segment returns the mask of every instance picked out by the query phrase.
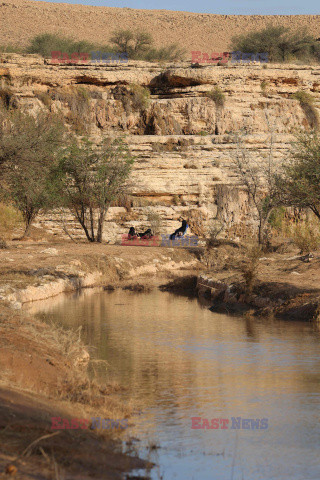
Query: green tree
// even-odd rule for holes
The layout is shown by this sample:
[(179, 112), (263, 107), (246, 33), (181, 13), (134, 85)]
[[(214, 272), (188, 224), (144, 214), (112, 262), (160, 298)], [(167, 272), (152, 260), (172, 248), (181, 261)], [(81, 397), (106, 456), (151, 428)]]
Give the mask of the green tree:
[(259, 31), (255, 31), (239, 35), (232, 38), (231, 46), (233, 50), (248, 53), (268, 53), (270, 62), (285, 61), (293, 58), (304, 58), (308, 56), (316, 57), (317, 48), (315, 39), (309, 34), (306, 29), (302, 29), (293, 31), (282, 26), (277, 26), (270, 25)]
[(135, 44), (134, 42), (133, 51), (133, 55), (136, 56), (140, 55), (144, 52), (145, 52), (150, 48), (153, 43), (153, 39), (151, 35), (149, 33), (145, 32), (136, 32), (134, 36)]
[(63, 37), (55, 34), (39, 34), (31, 39), (30, 43), (26, 50), (28, 54), (29, 53), (35, 54), (39, 54), (46, 58), (51, 57), (51, 52), (55, 51), (59, 51), (62, 53), (66, 53), (70, 55), (74, 53), (86, 53), (91, 51), (96, 50), (102, 49), (102, 47), (92, 43), (84, 40), (80, 41), (75, 41), (72, 39), (67, 37)]
[(320, 220), (320, 137), (316, 132), (310, 133), (301, 133), (297, 135), (297, 141), (294, 143), (291, 155), (286, 164), (284, 165), (282, 175), (278, 176), (278, 187), (284, 204), (290, 206), (294, 206), (302, 208), (309, 208)]
[(119, 50), (120, 53), (128, 53), (128, 55), (131, 51), (132, 46), (131, 45), (134, 40), (134, 35), (130, 30), (120, 29), (122, 30), (114, 31), (112, 36), (110, 39), (111, 42), (115, 44), (115, 45)]
[(86, 139), (79, 142), (74, 140), (66, 150), (60, 165), (62, 193), (66, 205), (70, 210), (83, 229), (87, 238), (91, 242), (102, 242), (104, 221), (110, 204), (118, 198), (124, 190), (126, 182), (130, 173), (134, 159), (130, 153), (127, 145), (120, 139), (111, 140), (107, 139), (96, 147)]
[(25, 236), (29, 233), (30, 226), (40, 212), (54, 206), (58, 200), (56, 180), (53, 173), (59, 159), (59, 155), (63, 143), (64, 127), (59, 117), (41, 112), (36, 118), (26, 113), (17, 110), (8, 112), (7, 116), (3, 117), (0, 127), (0, 160), (1, 170), (0, 183), (2, 195), (11, 200), (12, 204), (21, 212), (25, 223)]
[(270, 216), (273, 210), (281, 204), (276, 179), (276, 166), (274, 152), (274, 142), (273, 133), (270, 126), (267, 114), (265, 111), (266, 119), (270, 133), (270, 139), (267, 145), (268, 150), (267, 159), (258, 159), (252, 156), (250, 150), (246, 148), (241, 135), (237, 135), (235, 139), (236, 145), (236, 149), (233, 158), (233, 163), (241, 184), (245, 186), (250, 202), (256, 212), (258, 219), (258, 241), (259, 245), (266, 245), (267, 241), (267, 229)]
[(114, 32), (110, 40), (117, 48), (121, 53), (126, 53), (132, 58), (139, 58), (149, 50), (153, 43), (152, 36), (147, 32), (139, 31), (133, 32), (129, 30), (120, 30)]
[(73, 41), (68, 39), (64, 37), (60, 37), (54, 34), (41, 34), (32, 38), (28, 47), (27, 48), (27, 53), (36, 54), (40, 54), (45, 57), (50, 57), (52, 51), (61, 51), (69, 54), (70, 45), (72, 47)]
[(130, 58), (148, 61), (172, 61), (182, 59), (185, 54), (185, 49), (181, 49), (177, 44), (172, 44), (159, 48), (155, 48), (153, 45), (154, 43), (152, 35), (147, 32), (141, 31), (119, 30), (114, 32), (110, 40), (114, 45), (112, 48), (117, 51), (123, 53), (127, 53)]

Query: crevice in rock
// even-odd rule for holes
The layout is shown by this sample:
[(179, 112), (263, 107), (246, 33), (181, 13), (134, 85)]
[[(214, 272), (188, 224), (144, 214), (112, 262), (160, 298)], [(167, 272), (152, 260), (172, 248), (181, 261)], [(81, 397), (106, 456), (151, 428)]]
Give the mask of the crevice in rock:
[(172, 74), (169, 72), (164, 72), (157, 76), (151, 81), (149, 85), (150, 91), (154, 94), (160, 94), (164, 95), (169, 93), (170, 89), (182, 87), (189, 87), (203, 85), (205, 82), (198, 79), (185, 77), (177, 75)]
[(101, 80), (97, 78), (83, 75), (85, 76), (83, 76), (75, 77), (75, 83), (78, 84), (83, 84), (99, 86), (118, 85), (125, 85), (129, 84), (126, 81), (122, 80), (111, 82), (107, 80)]

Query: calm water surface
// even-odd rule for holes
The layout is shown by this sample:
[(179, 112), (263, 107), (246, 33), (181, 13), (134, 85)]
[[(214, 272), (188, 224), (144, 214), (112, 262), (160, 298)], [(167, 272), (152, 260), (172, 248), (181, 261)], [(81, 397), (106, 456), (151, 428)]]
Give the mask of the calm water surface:
[[(239, 480), (320, 480), (319, 448), (320, 444), (320, 379), (319, 330), (306, 323), (292, 323), (259, 319), (252, 320), (212, 313), (196, 301), (155, 290), (148, 294), (137, 294), (125, 291), (84, 293), (79, 296), (62, 297), (41, 307), (48, 319), (72, 328), (82, 326), (83, 340), (94, 347), (93, 351), (96, 358), (108, 360), (108, 381), (113, 379), (128, 387), (127, 395), (142, 404), (142, 414), (134, 418), (135, 426), (128, 429), (128, 433), (141, 439), (139, 453), (160, 465), (151, 472), (152, 479)], [(191, 430), (191, 417), (230, 419), (236, 417), (255, 419), (267, 418), (269, 427), (265, 430), (212, 430)], [(148, 454), (147, 446), (154, 442), (161, 447)]]

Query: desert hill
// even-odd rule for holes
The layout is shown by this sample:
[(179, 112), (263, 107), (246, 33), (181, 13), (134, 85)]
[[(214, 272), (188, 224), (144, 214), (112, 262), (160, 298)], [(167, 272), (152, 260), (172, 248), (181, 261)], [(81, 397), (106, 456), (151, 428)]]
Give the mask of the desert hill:
[(219, 52), (228, 50), (231, 36), (247, 31), (260, 29), (271, 21), (275, 24), (293, 28), (306, 27), (310, 33), (316, 37), (320, 37), (320, 15), (299, 15), (265, 16), (261, 15), (247, 16), (206, 14), (160, 10), (142, 10), (127, 8), (116, 8), (41, 2), (43, 1), (13, 0), (5, 0), (0, 3), (0, 45), (17, 44), (25, 46), (30, 38), (41, 33), (57, 33), (77, 39), (107, 44), (113, 31), (119, 29), (139, 29), (146, 30), (152, 34), (157, 47), (163, 46), (169, 43), (176, 43), (185, 48), (188, 55), (191, 50), (200, 50), (204, 52)]

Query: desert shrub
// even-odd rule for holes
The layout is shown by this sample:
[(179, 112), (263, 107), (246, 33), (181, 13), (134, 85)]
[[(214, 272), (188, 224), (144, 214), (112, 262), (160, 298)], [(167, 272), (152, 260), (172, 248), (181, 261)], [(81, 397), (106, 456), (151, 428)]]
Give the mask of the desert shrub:
[(114, 32), (110, 40), (119, 52), (128, 54), (129, 58), (148, 61), (172, 61), (180, 59), (185, 55), (185, 50), (181, 49), (177, 44), (172, 44), (159, 48), (153, 47), (153, 37), (147, 32), (126, 30), (122, 29)]
[(308, 220), (292, 225), (289, 229), (289, 235), (295, 245), (300, 249), (300, 253), (308, 253), (319, 248), (320, 244), (320, 235), (319, 222), (312, 222)]
[(311, 51), (312, 60), (315, 59), (318, 63), (320, 60), (320, 43), (318, 38), (317, 41), (314, 42), (312, 46)]
[(207, 93), (206, 94), (207, 97), (214, 101), (217, 107), (223, 107), (225, 103), (225, 95), (221, 89), (217, 86), (214, 89)]
[(162, 218), (160, 214), (150, 209), (147, 215), (147, 220), (150, 225), (151, 230), (154, 235), (159, 235), (161, 232), (162, 222)]
[(5, 205), (7, 204), (0, 203), (0, 238), (4, 240), (11, 238), (13, 233), (16, 229), (21, 228), (23, 223), (23, 219), (21, 213), (16, 209), (10, 205)]
[(51, 51), (59, 51), (70, 54), (73, 48), (74, 41), (65, 37), (61, 37), (57, 35), (53, 34), (41, 34), (36, 36), (31, 40), (30, 44), (27, 48), (27, 53), (39, 54), (45, 57), (51, 57)]
[(280, 232), (283, 230), (285, 222), (286, 216), (286, 211), (285, 207), (281, 206), (280, 207), (276, 207), (270, 214), (268, 221), (271, 227)]
[(139, 85), (130, 85), (132, 97), (131, 99), (132, 105), (134, 110), (144, 110), (149, 106), (150, 100), (150, 91), (146, 88), (143, 87)]
[(299, 101), (302, 108), (311, 127), (312, 128), (318, 130), (319, 128), (319, 119), (318, 112), (314, 104), (314, 97), (310, 93), (300, 90), (291, 95), (293, 96), (291, 97)]
[(55, 34), (41, 34), (36, 36), (31, 40), (29, 45), (26, 49), (26, 53), (30, 53), (42, 55), (45, 58), (50, 58), (53, 51), (60, 51), (61, 54), (65, 53), (71, 58), (71, 54), (89, 53), (93, 51), (98, 51), (102, 53), (116, 53), (114, 46), (97, 44), (83, 40), (76, 41), (71, 38), (57, 35)]
[(298, 100), (301, 104), (312, 104), (314, 103), (314, 99), (312, 95), (307, 92), (300, 90), (292, 94), (292, 98), (294, 98)]
[(277, 187), (280, 193), (283, 204), (289, 206), (301, 209), (308, 209), (312, 211), (320, 221), (320, 138), (318, 132), (302, 132), (296, 135), (296, 141), (292, 146), (290, 156), (284, 164), (279, 176), (276, 179), (277, 183)]
[(89, 52), (98, 49), (98, 46), (92, 43), (84, 41), (75, 41), (72, 39), (67, 37), (63, 37), (55, 34), (41, 34), (34, 37), (31, 41), (29, 45), (26, 49), (27, 53), (39, 54), (46, 58), (51, 57), (51, 52), (56, 51), (60, 51), (69, 55), (73, 53), (78, 53)]
[(21, 212), (25, 224), (25, 235), (27, 235), (32, 224), (39, 212), (52, 208), (58, 204), (60, 199), (55, 189), (56, 181), (54, 174), (54, 169), (57, 164), (57, 160), (63, 146), (64, 126), (59, 117), (41, 112), (36, 117), (18, 110), (12, 110), (7, 113), (6, 121), (0, 123), (0, 136), (1, 192), (2, 197), (13, 204)]
[(155, 48), (151, 48), (144, 54), (142, 59), (148, 61), (172, 61), (183, 60), (185, 56), (185, 49), (180, 48), (177, 44), (171, 44), (167, 46), (159, 48), (160, 49)]
[(50, 108), (52, 104), (52, 99), (49, 93), (48, 92), (44, 92), (38, 91), (40, 92), (34, 92), (36, 98), (38, 98), (46, 107)]
[[(244, 135), (236, 135), (235, 140), (237, 145), (235, 153), (232, 156), (232, 161), (241, 182), (245, 187), (252, 210), (251, 214), (253, 219), (256, 214), (258, 218), (257, 232), (258, 242), (261, 245), (268, 246), (269, 240), (269, 229), (268, 219), (273, 209), (283, 204), (279, 194), (276, 180), (277, 168), (274, 152), (274, 141), (273, 132), (269, 127), (270, 137), (267, 142), (268, 147), (267, 162), (258, 161), (248, 147), (243, 141)], [(270, 125), (267, 112), (265, 112), (266, 119), (268, 126)]]
[(205, 265), (206, 269), (210, 269), (215, 265), (216, 267), (217, 263), (218, 257), (216, 248), (208, 248), (206, 247), (203, 251), (201, 255), (201, 262)]
[(218, 220), (214, 220), (208, 228), (206, 232), (205, 242), (205, 246), (201, 258), (202, 262), (205, 264), (207, 269), (210, 269), (213, 265), (217, 266), (224, 268), (220, 261), (219, 254), (217, 251), (217, 247), (219, 244), (217, 237), (225, 230), (225, 225)]
[(77, 89), (77, 95), (81, 101), (88, 103), (87, 102), (89, 101), (90, 97), (90, 92), (86, 90), (83, 86), (79, 86)]
[(15, 53), (20, 54), (18, 53), (23, 53), (23, 49), (18, 45), (15, 45), (10, 44), (6, 45), (0, 45), (0, 53)]
[(257, 31), (253, 31), (236, 36), (232, 38), (231, 46), (232, 50), (248, 53), (268, 53), (269, 61), (274, 62), (281, 62), (293, 59), (303, 59), (307, 56), (311, 56), (316, 59), (317, 46), (315, 40), (305, 29), (295, 30), (291, 30), (282, 26), (275, 26), (271, 24), (261, 30)]
[(206, 235), (206, 248), (209, 249), (216, 246), (217, 244), (218, 236), (224, 232), (226, 227), (224, 223), (218, 220), (213, 220), (215, 221), (212, 221), (208, 228)]
[(119, 52), (123, 53), (127, 53), (130, 58), (138, 58), (146, 52), (153, 42), (152, 36), (148, 32), (140, 31), (134, 31), (129, 30), (121, 29), (123, 30), (114, 31), (110, 41), (115, 45)]
[(121, 100), (125, 110), (128, 114), (132, 111), (143, 111), (147, 109), (150, 103), (150, 91), (146, 88), (136, 84), (131, 84), (128, 89), (123, 92), (121, 96)]
[(261, 255), (262, 250), (260, 245), (254, 245), (248, 249), (247, 253), (241, 266), (240, 265), (240, 270), (242, 274), (245, 284), (245, 291), (249, 296), (252, 292), (255, 285), (256, 285), (259, 266), (259, 259)]

